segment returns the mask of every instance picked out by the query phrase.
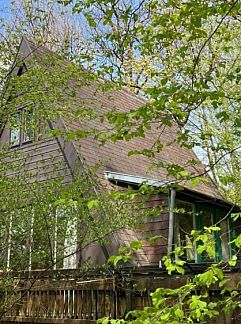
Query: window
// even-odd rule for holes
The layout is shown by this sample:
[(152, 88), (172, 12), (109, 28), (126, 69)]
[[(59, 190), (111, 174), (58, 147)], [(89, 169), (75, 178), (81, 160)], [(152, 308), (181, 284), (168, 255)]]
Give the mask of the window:
[(13, 146), (19, 146), (23, 144), (31, 141), (34, 139), (33, 122), (33, 110), (31, 109), (25, 109), (20, 111), (13, 115), (11, 119), (10, 136), (10, 145)]
[[(194, 204), (187, 202), (179, 200), (177, 200), (176, 203), (176, 208), (177, 212), (175, 214), (175, 221), (174, 234), (175, 246), (183, 247), (188, 246), (190, 246), (192, 241), (191, 232), (194, 228)], [(183, 257), (184, 258), (188, 261), (195, 261), (195, 250), (194, 248), (192, 249), (184, 249), (185, 253)]]
[(177, 200), (176, 203), (175, 224), (174, 234), (175, 246), (185, 247), (186, 246), (191, 245), (192, 239), (191, 232), (193, 229), (201, 231), (206, 227), (209, 227), (215, 225), (220, 227), (220, 231), (213, 232), (213, 236), (215, 247), (215, 259), (210, 259), (207, 253), (197, 254), (194, 248), (185, 250), (184, 258), (188, 261), (204, 262), (208, 262), (228, 261), (231, 254), (229, 242), (229, 223), (226, 216), (227, 212), (226, 210), (220, 207), (216, 207), (206, 205), (199, 203), (192, 203), (185, 201)]

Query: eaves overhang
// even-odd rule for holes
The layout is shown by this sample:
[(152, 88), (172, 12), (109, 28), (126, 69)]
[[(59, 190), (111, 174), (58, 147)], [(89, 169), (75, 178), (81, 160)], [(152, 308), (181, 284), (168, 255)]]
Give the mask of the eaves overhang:
[(139, 185), (146, 184), (155, 187), (163, 187), (171, 185), (175, 183), (169, 181), (156, 179), (133, 175), (115, 172), (109, 171), (105, 171), (105, 177), (110, 181), (116, 182), (119, 183), (123, 183), (133, 185)]

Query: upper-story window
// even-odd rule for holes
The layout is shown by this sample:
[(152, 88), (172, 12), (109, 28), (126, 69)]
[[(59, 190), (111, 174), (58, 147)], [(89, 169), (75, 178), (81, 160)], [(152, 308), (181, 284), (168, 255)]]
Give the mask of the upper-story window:
[(23, 144), (31, 141), (34, 139), (33, 122), (33, 110), (31, 109), (26, 109), (19, 111), (11, 117), (10, 137), (10, 145), (13, 146), (19, 146)]

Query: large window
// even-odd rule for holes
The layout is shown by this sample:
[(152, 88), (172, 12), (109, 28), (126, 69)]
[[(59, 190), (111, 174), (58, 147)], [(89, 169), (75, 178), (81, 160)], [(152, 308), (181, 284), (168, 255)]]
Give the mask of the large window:
[(204, 262), (209, 262), (228, 261), (231, 254), (229, 240), (230, 242), (229, 227), (229, 221), (227, 216), (226, 218), (227, 211), (219, 206), (215, 207), (202, 203), (194, 203), (178, 200), (176, 202), (175, 224), (174, 233), (174, 240), (175, 246), (185, 247), (186, 246), (191, 246), (192, 240), (191, 231), (194, 229), (202, 232), (205, 227), (217, 226), (220, 227), (220, 231), (213, 232), (212, 237), (214, 242), (215, 254), (215, 258), (211, 259), (205, 251), (201, 254), (197, 254), (194, 247), (185, 250), (184, 258), (189, 261)]
[(11, 124), (10, 129), (10, 145), (13, 146), (19, 146), (23, 144), (34, 140), (33, 114), (33, 110), (31, 109), (25, 109), (20, 111), (19, 111), (15, 114), (12, 117), (10, 123)]

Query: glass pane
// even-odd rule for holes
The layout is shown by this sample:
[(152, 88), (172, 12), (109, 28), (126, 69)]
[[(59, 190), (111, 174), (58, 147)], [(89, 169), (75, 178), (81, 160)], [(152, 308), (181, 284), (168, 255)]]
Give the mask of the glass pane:
[(33, 130), (33, 111), (32, 109), (30, 110), (25, 110), (24, 113), (24, 127), (23, 142), (25, 142), (33, 140), (34, 133)]
[[(191, 246), (192, 245), (192, 241), (191, 232), (193, 230), (194, 226), (193, 222), (194, 210), (194, 205), (191, 203), (177, 200), (176, 205), (176, 209), (177, 211), (175, 215), (176, 220), (175, 225), (175, 245), (181, 247)], [(194, 247), (189, 249), (184, 249), (185, 253), (183, 257), (187, 260), (195, 260), (195, 251)]]
[[(197, 230), (204, 230), (204, 227), (211, 227), (213, 224), (213, 217), (214, 217), (213, 213), (213, 209), (211, 207), (210, 209), (208, 208), (203, 207), (199, 212), (197, 216), (198, 219), (197, 224), (199, 224), (199, 226), (197, 226)], [(209, 256), (205, 251), (201, 254), (203, 255), (198, 255), (198, 261), (203, 262), (209, 262), (213, 260), (212, 258), (211, 260)], [(212, 235), (210, 238), (211, 240), (214, 239)]]
[[(230, 227), (229, 240), (232, 241), (240, 235), (241, 235), (241, 217), (238, 217), (237, 220), (234, 221), (232, 217), (231, 217), (229, 221)], [(238, 260), (241, 260), (241, 249), (238, 249), (235, 244), (236, 243), (232, 243), (231, 246), (232, 251), (232, 255), (236, 254), (237, 253)]]
[(10, 138), (10, 142), (12, 146), (21, 144), (20, 143), (20, 113), (18, 113), (14, 115), (11, 120)]
[(227, 219), (223, 219), (218, 225), (221, 229), (220, 239), (221, 247), (221, 256), (223, 260), (223, 261), (227, 262), (230, 258), (230, 253), (229, 236), (229, 229)]

